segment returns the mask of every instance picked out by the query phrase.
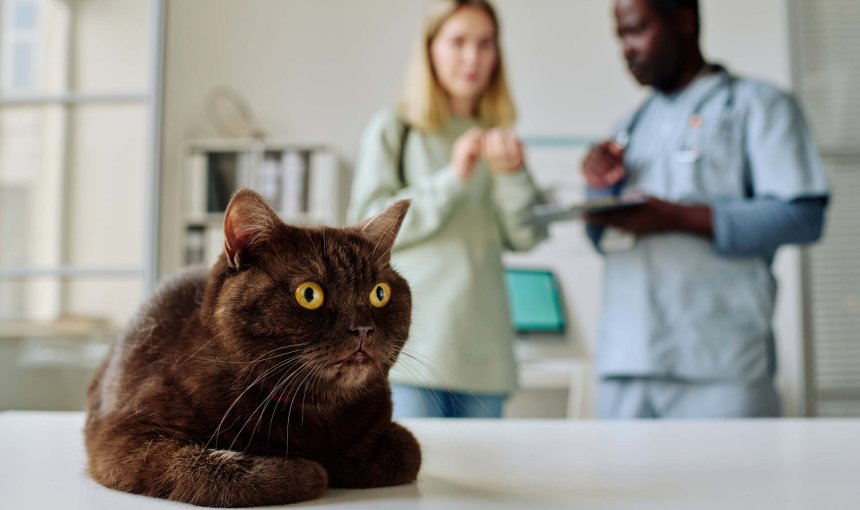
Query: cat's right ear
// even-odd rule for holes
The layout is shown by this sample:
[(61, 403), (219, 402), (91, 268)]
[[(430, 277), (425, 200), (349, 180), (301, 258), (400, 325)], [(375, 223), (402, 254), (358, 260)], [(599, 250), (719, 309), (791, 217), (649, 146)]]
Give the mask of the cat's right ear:
[(231, 268), (240, 269), (243, 258), (247, 259), (246, 255), (256, 246), (270, 238), (271, 234), (280, 223), (278, 216), (259, 194), (247, 188), (241, 188), (234, 193), (227, 207), (224, 218), (225, 252), (228, 264)]
[(381, 253), (390, 253), (396, 237), (399, 231), (405, 216), (411, 204), (411, 200), (405, 199), (396, 201), (390, 205), (384, 210), (375, 216), (354, 227), (359, 230), (366, 236), (372, 239)]

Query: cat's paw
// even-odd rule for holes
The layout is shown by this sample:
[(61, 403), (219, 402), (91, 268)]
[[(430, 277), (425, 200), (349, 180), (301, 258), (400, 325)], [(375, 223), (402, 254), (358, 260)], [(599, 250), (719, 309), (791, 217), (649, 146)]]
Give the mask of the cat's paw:
[(328, 484), (328, 474), (320, 463), (300, 458), (268, 457), (252, 456), (229, 450), (202, 450), (203, 454), (192, 458), (190, 449), (181, 452), (185, 455), (174, 455), (171, 463), (162, 476), (160, 493), (164, 493), (170, 499), (202, 506), (229, 507), (240, 507), (284, 504), (310, 500), (322, 496)]
[(387, 433), (379, 437), (373, 443), (361, 445), (349, 454), (326, 465), (330, 475), (330, 486), (341, 488), (366, 488), (399, 485), (415, 481), (421, 465), (422, 457), (419, 444), (410, 431), (393, 422)]
[(261, 493), (267, 493), (267, 500), (264, 504), (279, 504), (300, 502), (318, 498), (323, 495), (329, 483), (328, 473), (320, 463), (301, 458), (289, 458), (263, 457), (256, 461), (250, 473), (254, 481), (254, 485)]
[(396, 474), (393, 481), (394, 484), (410, 483), (416, 480), (422, 461), (422, 454), (420, 446), (414, 435), (407, 429), (397, 424), (392, 424), (391, 442), (390, 447), (400, 458), (400, 468)]

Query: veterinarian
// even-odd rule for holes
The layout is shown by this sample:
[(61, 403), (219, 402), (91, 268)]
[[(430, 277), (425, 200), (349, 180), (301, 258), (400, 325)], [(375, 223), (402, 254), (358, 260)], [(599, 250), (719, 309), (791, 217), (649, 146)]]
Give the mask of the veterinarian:
[(652, 88), (652, 95), (616, 129), (613, 139), (593, 147), (582, 163), (591, 196), (643, 192), (651, 198), (641, 206), (588, 216), (588, 235), (605, 257), (604, 297), (597, 355), (598, 415), (605, 418), (704, 418), (771, 417), (780, 415), (780, 404), (773, 380), (777, 366), (772, 322), (776, 287), (770, 264), (779, 245), (813, 243), (822, 233), (829, 188), (810, 131), (794, 98), (773, 86), (737, 76), (731, 70), (704, 60), (699, 46), (700, 20), (697, 0), (615, 0), (614, 11), (617, 34), (629, 71), (640, 84)]

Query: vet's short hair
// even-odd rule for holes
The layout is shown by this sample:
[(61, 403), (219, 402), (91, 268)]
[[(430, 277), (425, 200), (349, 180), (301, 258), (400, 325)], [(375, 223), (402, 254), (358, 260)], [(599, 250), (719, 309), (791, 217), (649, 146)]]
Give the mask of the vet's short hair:
[(700, 13), (698, 0), (649, 0), (651, 6), (664, 17), (670, 17), (682, 9), (689, 9), (694, 10), (696, 22), (696, 33), (700, 33)]

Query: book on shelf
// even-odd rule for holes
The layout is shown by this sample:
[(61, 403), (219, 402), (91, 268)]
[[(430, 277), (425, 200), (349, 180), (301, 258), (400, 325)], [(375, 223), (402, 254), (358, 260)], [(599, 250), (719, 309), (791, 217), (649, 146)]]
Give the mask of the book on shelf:
[(308, 174), (307, 207), (311, 219), (319, 223), (338, 223), (343, 220), (340, 216), (340, 205), (344, 200), (343, 195), (345, 188), (336, 156), (330, 152), (316, 152), (311, 155)]
[(204, 154), (194, 153), (189, 155), (188, 160), (188, 182), (187, 186), (188, 192), (183, 195), (186, 199), (187, 209), (186, 215), (189, 220), (200, 222), (205, 218), (206, 212), (206, 194), (204, 190), (200, 189), (207, 178), (207, 159)]
[(269, 204), (280, 204), (282, 201), (282, 194), (283, 192), (281, 162), (275, 157), (267, 154), (257, 168), (256, 189)]
[[(297, 218), (307, 210), (306, 204), (307, 186), (307, 172), (306, 163), (308, 154), (297, 151), (288, 151), (283, 154), (281, 162), (282, 188), (280, 206), (275, 205), (281, 215), (287, 219)], [(270, 204), (277, 204), (275, 201)]]
[(283, 144), (254, 140), (244, 144), (239, 141), (192, 142), (186, 152), (187, 172), (185, 190), (182, 194), (185, 236), (184, 257), (186, 263), (212, 263), (223, 246), (223, 216), (230, 198), (237, 189), (245, 187), (258, 191), (287, 223), (338, 225), (342, 220), (342, 205), (345, 201), (343, 179), (340, 174), (341, 169), (336, 155), (324, 146)]

